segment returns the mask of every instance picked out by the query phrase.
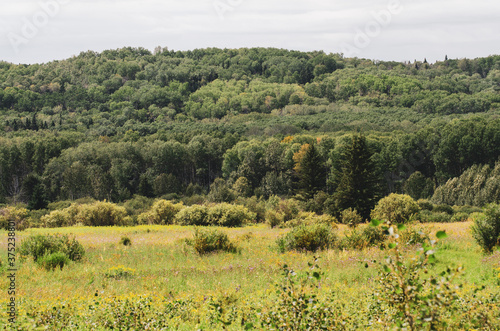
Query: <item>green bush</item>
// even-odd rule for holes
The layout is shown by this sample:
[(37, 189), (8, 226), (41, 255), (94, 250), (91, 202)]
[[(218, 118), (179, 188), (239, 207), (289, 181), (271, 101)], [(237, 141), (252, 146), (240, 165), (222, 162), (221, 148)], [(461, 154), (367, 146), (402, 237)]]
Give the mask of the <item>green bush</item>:
[(339, 248), (347, 250), (354, 249), (360, 250), (369, 247), (378, 245), (384, 242), (387, 238), (387, 236), (384, 232), (382, 228), (365, 225), (362, 229), (356, 228), (352, 229), (346, 233), (344, 237), (339, 244)]
[(149, 211), (143, 213), (138, 216), (138, 224), (160, 224), (162, 225), (173, 224), (175, 219), (175, 215), (183, 208), (183, 203), (174, 204), (173, 202), (165, 200), (157, 200), (152, 206)]
[(284, 223), (283, 227), (295, 227), (303, 225), (325, 224), (330, 226), (336, 228), (336, 218), (327, 214), (319, 215), (313, 212), (299, 212), (297, 216), (293, 219), (285, 223)]
[(44, 268), (48, 271), (54, 270), (58, 267), (62, 270), (64, 266), (68, 264), (70, 260), (66, 254), (62, 252), (53, 252), (55, 253), (47, 254), (45, 255), (38, 260), (38, 264)]
[(175, 224), (189, 226), (187, 225), (204, 226), (209, 226), (209, 220), (208, 207), (205, 205), (194, 205), (185, 208), (181, 210), (176, 214), (175, 219)]
[(237, 252), (237, 247), (230, 241), (228, 237), (225, 233), (218, 229), (203, 229), (195, 228), (193, 239), (189, 239), (186, 241), (188, 245), (192, 246), (199, 255), (220, 251), (224, 251), (233, 253)]
[(102, 202), (98, 201), (91, 204), (82, 204), (74, 203), (69, 207), (62, 210), (57, 210), (53, 211), (48, 215), (42, 217), (41, 220), (46, 227), (63, 227), (79, 225), (88, 226), (102, 226), (125, 225), (130, 225), (131, 221), (130, 217), (128, 217), (126, 209), (115, 204), (104, 201)]
[(264, 222), (266, 219), (266, 203), (263, 199), (259, 199), (255, 196), (253, 196), (249, 198), (243, 198), (241, 197), (236, 200), (235, 203), (245, 206), (249, 211), (255, 213), (256, 215), (256, 221), (259, 222)]
[(441, 204), (434, 206), (433, 211), (436, 212), (444, 212), (450, 215), (453, 215), (454, 213), (454, 211), (452, 207), (448, 205), (444, 204)]
[(130, 238), (126, 236), (125, 236), (121, 238), (119, 243), (125, 246), (131, 246), (132, 244), (132, 242)]
[(496, 204), (489, 204), (485, 209), (484, 213), (485, 217), (479, 217), (475, 218), (474, 223), (471, 229), (473, 237), (483, 250), (488, 253), (492, 252), (495, 246), (500, 245), (500, 205)]
[(0, 229), (9, 230), (9, 223), (13, 223), (15, 225), (15, 229), (19, 231), (23, 230), (31, 226), (31, 219), (29, 216), (29, 212), (26, 208), (16, 207), (7, 207), (0, 209)]
[(461, 212), (457, 212), (451, 217), (450, 222), (464, 222), (468, 220), (469, 218), (469, 214), (467, 213)]
[(342, 225), (343, 224), (349, 225), (351, 227), (355, 227), (360, 224), (363, 223), (363, 219), (358, 213), (356, 209), (349, 208), (342, 211), (340, 217)]
[(284, 214), (280, 212), (278, 212), (274, 210), (267, 210), (265, 214), (265, 218), (266, 222), (267, 223), (272, 227), (270, 228), (278, 227), (283, 224), (284, 218)]
[(415, 215), (420, 211), (420, 208), (416, 201), (408, 195), (396, 194), (393, 193), (388, 196), (380, 200), (373, 210), (370, 216), (374, 219), (386, 220), (392, 223), (402, 224), (408, 222)]
[(306, 251), (312, 251), (312, 252), (333, 247), (337, 239), (336, 235), (333, 231), (331, 226), (324, 224), (316, 224), (312, 225), (303, 225), (293, 228), (289, 233), (277, 239), (276, 243), (280, 252), (291, 251), (289, 250)]
[(31, 256), (36, 263), (42, 258), (47, 255), (59, 252), (64, 253), (66, 257), (73, 261), (78, 261), (82, 259), (85, 253), (83, 246), (73, 237), (66, 235), (35, 235), (27, 238), (22, 241), (18, 252), (23, 256)]
[(450, 223), (452, 220), (452, 215), (449, 214), (445, 212), (432, 212), (425, 210), (420, 212), (418, 217), (421, 223)]
[(421, 210), (425, 210), (432, 211), (434, 207), (433, 203), (426, 199), (419, 199), (417, 202)]
[(236, 227), (254, 221), (256, 217), (255, 213), (250, 212), (248, 209), (240, 205), (233, 205), (226, 203), (221, 203), (209, 207), (208, 212), (208, 221), (210, 225), (214, 225), (228, 227)]

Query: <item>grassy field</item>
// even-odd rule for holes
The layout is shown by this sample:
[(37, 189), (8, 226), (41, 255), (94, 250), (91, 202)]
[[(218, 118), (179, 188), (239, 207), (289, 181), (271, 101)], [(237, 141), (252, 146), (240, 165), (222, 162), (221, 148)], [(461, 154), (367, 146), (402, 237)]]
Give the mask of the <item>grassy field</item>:
[[(392, 329), (390, 321), (373, 323), (373, 290), (377, 287), (380, 263), (388, 253), (375, 247), (358, 250), (331, 250), (315, 253), (288, 252), (279, 253), (275, 245), (275, 239), (289, 230), (283, 229), (272, 229), (265, 225), (238, 228), (223, 229), (241, 250), (237, 253), (197, 254), (183, 240), (193, 236), (193, 228), (177, 226), (97, 227), (78, 227), (54, 229), (30, 229), (17, 234), (18, 243), (32, 234), (73, 234), (85, 248), (86, 253), (82, 262), (73, 262), (61, 270), (46, 271), (29, 259), (19, 264), (17, 275), (17, 296), (19, 328), (24, 330), (50, 324), (49, 329), (155, 329), (164, 324), (142, 323), (158, 313), (157, 318), (166, 320), (164, 329), (265, 329), (264, 325), (254, 322), (266, 314), (272, 314), (274, 302), (281, 301), (279, 288), (283, 289), (283, 268), (285, 264), (298, 273), (308, 270), (308, 263), (314, 260), (313, 255), (320, 257), (317, 263), (323, 275), (317, 285), (295, 285), (305, 293), (313, 292), (319, 297), (328, 296), (329, 300), (339, 303), (335, 315), (338, 321), (331, 323), (330, 329)], [(458, 293), (471, 294), (475, 287), (486, 286), (480, 293), (482, 300), (491, 300), (491, 307), (497, 307), (500, 290), (500, 255), (498, 251), (490, 256), (484, 256), (470, 236), (470, 222), (447, 224), (425, 224), (432, 234), (444, 230), (449, 236), (438, 243), (437, 262), (430, 270), (437, 275), (448, 267), (463, 266), (465, 271), (455, 282), (464, 284)], [(7, 233), (2, 230), (0, 245), (2, 261), (6, 261)], [(410, 259), (420, 253), (414, 246), (403, 247), (405, 257)], [(3, 268), (0, 286), (5, 293), (10, 284)], [(125, 246), (119, 243), (124, 235), (132, 240), (132, 246)], [(2, 309), (1, 322), (7, 330), (6, 309)], [(340, 237), (349, 230), (341, 225), (338, 230)], [(2, 294), (1, 305), (6, 306), (8, 298)], [(467, 309), (461, 318), (467, 318)], [(497, 316), (493, 308), (489, 313)]]

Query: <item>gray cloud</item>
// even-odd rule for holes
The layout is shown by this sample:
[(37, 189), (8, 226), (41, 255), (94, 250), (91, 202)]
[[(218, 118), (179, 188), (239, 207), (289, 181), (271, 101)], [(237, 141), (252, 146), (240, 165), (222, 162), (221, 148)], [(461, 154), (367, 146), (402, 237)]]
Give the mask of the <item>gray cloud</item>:
[[(400, 0), (401, 11), (391, 15), (389, 24), (373, 28), (374, 12), (387, 11), (390, 3), (398, 0), (379, 0), (338, 1), (315, 0), (308, 1), (284, 0), (265, 1), (261, 0), (163, 0), (20, 0), (2, 5), (0, 16), (0, 59), (16, 63), (34, 63), (66, 58), (87, 50), (101, 51), (105, 49), (127, 46), (140, 46), (152, 49), (158, 45), (175, 49), (188, 49), (208, 47), (278, 47), (303, 50), (324, 50), (328, 52), (343, 52), (346, 44), (354, 46), (358, 52), (351, 54), (361, 57), (388, 60), (409, 60), (426, 58), (430, 61), (441, 60), (446, 53), (449, 57), (478, 57), (499, 53), (500, 2), (491, 0), (466, 1), (462, 0)], [(366, 31), (367, 27), (375, 30), (368, 43), (355, 43), (360, 31)], [(61, 4), (54, 15), (47, 15), (47, 21), (43, 20), (43, 7), (57, 2)], [(36, 23), (36, 33), (26, 35), (27, 25)]]

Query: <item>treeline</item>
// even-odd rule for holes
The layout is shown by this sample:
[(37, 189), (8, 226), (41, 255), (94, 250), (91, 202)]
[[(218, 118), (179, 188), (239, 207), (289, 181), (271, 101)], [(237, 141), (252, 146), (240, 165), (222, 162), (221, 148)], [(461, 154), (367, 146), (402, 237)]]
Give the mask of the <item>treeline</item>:
[[(346, 153), (352, 144), (353, 134), (325, 135), (306, 135), (253, 139), (229, 133), (199, 134), (173, 134), (167, 139), (158, 134), (132, 141), (112, 141), (106, 136), (97, 141), (76, 133), (56, 133), (40, 132), (30, 137), (8, 139), (2, 138), (0, 145), (0, 202), (25, 202), (33, 209), (44, 208), (48, 202), (91, 197), (98, 200), (123, 201), (136, 195), (173, 198), (198, 195), (215, 202), (230, 202), (237, 196), (254, 196), (266, 198), (275, 195), (286, 197), (296, 196), (313, 204), (324, 205), (329, 198), (338, 204), (340, 200), (334, 197), (340, 189), (349, 191), (355, 184), (342, 182), (342, 172), (345, 167), (355, 167), (360, 157), (351, 156), (352, 163)], [(371, 178), (373, 195), (380, 197), (393, 192), (409, 194), (416, 199), (433, 197), (435, 188), (452, 178), (459, 176), (470, 167), (479, 164), (493, 168), (500, 157), (500, 121), (475, 116), (435, 126), (430, 125), (414, 133), (388, 135), (373, 133), (361, 138), (363, 145), (356, 150), (364, 161), (360, 166), (368, 174), (359, 174)], [(352, 202), (345, 202), (345, 208), (352, 207)], [(476, 201), (468, 199), (463, 204)], [(481, 205), (489, 201), (481, 199)]]

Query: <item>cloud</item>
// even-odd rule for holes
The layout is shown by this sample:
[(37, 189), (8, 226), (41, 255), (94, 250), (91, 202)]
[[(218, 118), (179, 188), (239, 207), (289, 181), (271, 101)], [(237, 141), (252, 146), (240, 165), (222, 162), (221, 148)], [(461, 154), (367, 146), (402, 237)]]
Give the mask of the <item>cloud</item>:
[[(359, 30), (363, 31), (373, 20), (373, 13), (387, 10), (390, 3), (398, 0), (362, 0), (355, 1), (339, 0), (335, 1), (315, 0), (306, 1), (286, 0), (265, 1), (261, 0), (141, 0), (18, 0), (4, 5), (0, 14), (0, 59), (15, 62), (33, 63), (65, 58), (89, 49), (98, 51), (127, 46), (140, 46), (152, 49), (157, 45), (166, 46), (172, 49), (188, 49), (208, 47), (278, 47), (303, 50), (324, 50), (328, 52), (342, 52), (341, 44), (352, 43)], [(403, 60), (426, 57), (431, 61), (442, 59), (446, 53), (451, 57), (474, 57), (485, 56), (498, 52), (500, 22), (496, 13), (500, 12), (500, 2), (491, 0), (477, 0), (473, 2), (462, 0), (399, 0), (402, 12), (391, 16), (390, 24), (380, 27), (379, 33), (370, 39), (369, 45), (359, 49), (357, 56), (369, 58)], [(37, 28), (37, 33), (24, 38), (23, 32), (36, 15), (44, 12), (43, 6), (56, 1), (60, 6), (56, 15), (51, 15), (46, 23)], [(14, 48), (12, 41), (13, 34), (25, 39)]]

